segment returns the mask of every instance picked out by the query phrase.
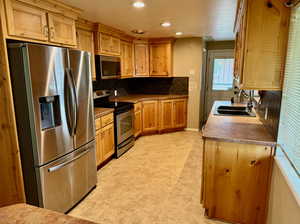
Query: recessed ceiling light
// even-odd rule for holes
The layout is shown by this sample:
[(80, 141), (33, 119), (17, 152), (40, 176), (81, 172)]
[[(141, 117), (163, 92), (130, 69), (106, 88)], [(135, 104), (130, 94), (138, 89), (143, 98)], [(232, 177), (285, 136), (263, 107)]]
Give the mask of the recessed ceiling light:
[(169, 22), (165, 22), (161, 23), (161, 26), (164, 27), (170, 27), (171, 25), (171, 23)]
[(137, 1), (133, 3), (133, 6), (136, 8), (141, 8), (145, 7), (145, 3), (141, 1)]
[(176, 35), (179, 36), (183, 34), (183, 32), (176, 32)]
[(133, 33), (138, 34), (144, 34), (145, 32), (145, 31), (140, 29), (139, 29), (132, 30)]

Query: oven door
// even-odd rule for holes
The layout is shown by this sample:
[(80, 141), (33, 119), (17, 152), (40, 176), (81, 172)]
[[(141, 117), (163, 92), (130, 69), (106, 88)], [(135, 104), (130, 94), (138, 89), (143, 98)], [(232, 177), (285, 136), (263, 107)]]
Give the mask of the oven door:
[(121, 144), (123, 142), (134, 134), (133, 129), (133, 110), (132, 110), (116, 115), (117, 136), (117, 145)]

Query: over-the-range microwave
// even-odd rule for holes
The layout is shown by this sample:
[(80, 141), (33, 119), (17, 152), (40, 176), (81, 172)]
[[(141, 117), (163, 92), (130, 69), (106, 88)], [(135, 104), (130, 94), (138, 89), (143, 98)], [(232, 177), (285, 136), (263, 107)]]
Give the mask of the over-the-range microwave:
[(101, 79), (110, 79), (119, 78), (121, 75), (121, 62), (120, 57), (114, 56), (108, 56), (100, 55), (96, 55), (95, 57), (96, 71), (97, 75), (100, 75)]

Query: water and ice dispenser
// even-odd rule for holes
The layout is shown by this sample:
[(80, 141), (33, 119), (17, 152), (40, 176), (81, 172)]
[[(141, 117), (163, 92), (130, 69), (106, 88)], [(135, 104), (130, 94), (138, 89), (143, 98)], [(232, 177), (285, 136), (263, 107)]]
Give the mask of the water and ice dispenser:
[(59, 96), (47, 96), (45, 97), (41, 97), (39, 98), (41, 117), (41, 122), (42, 130), (51, 129), (49, 128), (54, 128), (61, 125), (61, 114), (60, 109)]

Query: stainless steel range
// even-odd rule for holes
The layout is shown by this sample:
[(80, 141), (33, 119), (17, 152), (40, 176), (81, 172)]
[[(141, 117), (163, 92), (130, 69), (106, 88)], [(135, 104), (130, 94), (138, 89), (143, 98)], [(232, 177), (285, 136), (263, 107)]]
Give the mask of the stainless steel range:
[(107, 91), (101, 91), (94, 94), (94, 107), (113, 108), (114, 110), (114, 121), (115, 133), (114, 131), (115, 139), (115, 156), (118, 158), (127, 151), (133, 146), (135, 141), (134, 134), (133, 120), (134, 116), (133, 108), (133, 104), (129, 103), (121, 102), (115, 102), (109, 101), (109, 97), (111, 94)]

